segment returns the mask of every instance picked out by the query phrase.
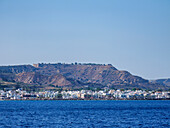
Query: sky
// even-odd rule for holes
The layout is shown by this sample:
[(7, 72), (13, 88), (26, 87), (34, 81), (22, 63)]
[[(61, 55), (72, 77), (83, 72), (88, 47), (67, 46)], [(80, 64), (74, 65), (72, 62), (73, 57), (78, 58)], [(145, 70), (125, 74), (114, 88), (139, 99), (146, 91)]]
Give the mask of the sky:
[(0, 0), (0, 65), (30, 64), (43, 62), (46, 63), (70, 63), (74, 62), (85, 63), (90, 63), (111, 64), (119, 70), (126, 70), (135, 75), (137, 75), (147, 79), (170, 78), (170, 0), (26, 0), (14, 0), (16, 1), (8, 0)]

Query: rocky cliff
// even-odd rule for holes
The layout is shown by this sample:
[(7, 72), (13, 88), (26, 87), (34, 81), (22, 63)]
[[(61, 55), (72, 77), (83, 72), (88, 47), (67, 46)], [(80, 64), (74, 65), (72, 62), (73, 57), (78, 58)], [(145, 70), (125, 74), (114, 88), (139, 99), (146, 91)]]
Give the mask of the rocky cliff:
[[(121, 71), (117, 69), (110, 64), (109, 65), (95, 64), (64, 64), (58, 63), (56, 64), (39, 64), (29, 65), (7, 66), (0, 66), (0, 77), (1, 79), (12, 80), (17, 82), (21, 82), (29, 84), (47, 85), (51, 84), (57, 86), (68, 86), (72, 87), (77, 86), (81, 86), (88, 85), (92, 86), (96, 85), (97, 86), (101, 86), (117, 88), (135, 88), (133, 87), (147, 89), (147, 88), (151, 89), (155, 89), (159, 88), (163, 89), (167, 89), (167, 86), (162, 84), (152, 83), (138, 76), (135, 76), (131, 74), (127, 71)], [(4, 78), (4, 76), (5, 73), (10, 75), (9, 79), (7, 74)]]
[(39, 73), (35, 72), (26, 72), (22, 73), (16, 74), (16, 76), (14, 80), (17, 82), (21, 82), (31, 84), (44, 85), (48, 85), (46, 84), (50, 85), (51, 83), (51, 85), (60, 86), (65, 86), (70, 85), (70, 86), (72, 85), (70, 81), (68, 81), (65, 77), (60, 74), (48, 76), (49, 75), (43, 75)]

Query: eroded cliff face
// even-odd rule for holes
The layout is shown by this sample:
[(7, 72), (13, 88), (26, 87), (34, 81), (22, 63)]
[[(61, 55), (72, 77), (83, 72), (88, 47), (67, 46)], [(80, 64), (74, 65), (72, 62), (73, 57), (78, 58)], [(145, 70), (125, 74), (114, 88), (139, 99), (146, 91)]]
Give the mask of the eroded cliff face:
[(57, 73), (59, 73), (68, 78), (72, 78), (83, 82), (84, 83), (95, 83), (102, 84), (107, 86), (108, 85), (128, 84), (135, 84), (142, 83), (146, 83), (149, 81), (144, 79), (143, 79), (140, 77), (134, 76), (129, 73), (130, 72), (124, 71), (120, 71), (111, 65), (74, 65), (64, 64), (66, 65), (60, 64), (56, 64), (51, 65), (47, 64), (48, 65), (42, 65), (37, 68), (40, 73), (48, 75), (53, 75)]
[(17, 82), (21, 82), (29, 84), (47, 85), (51, 84), (57, 86), (83, 86), (90, 83), (99, 85), (116, 87), (117, 88), (128, 87), (128, 88), (132, 87), (145, 88), (149, 87), (150, 88), (154, 87), (153, 88), (161, 86), (163, 89), (164, 87), (165, 86), (159, 84), (151, 83), (149, 81), (142, 78), (138, 76), (135, 76), (131, 74), (127, 71), (122, 71), (118, 70), (114, 67), (112, 65), (90, 64), (62, 64), (60, 63), (56, 64), (39, 64), (29, 65), (7, 66), (0, 66), (0, 78), (2, 78), (2, 74), (7, 73), (11, 74), (13, 75), (9, 75), (9, 79), (7, 74), (5, 79), (13, 80)]
[(61, 86), (66, 86), (70, 85), (70, 86), (72, 85), (70, 81), (68, 81), (65, 77), (60, 74), (48, 76), (47, 75), (43, 75), (37, 72), (26, 72), (22, 73), (16, 74), (16, 76), (14, 80), (17, 82), (21, 82), (29, 84), (45, 85), (49, 85), (52, 84), (50, 85)]

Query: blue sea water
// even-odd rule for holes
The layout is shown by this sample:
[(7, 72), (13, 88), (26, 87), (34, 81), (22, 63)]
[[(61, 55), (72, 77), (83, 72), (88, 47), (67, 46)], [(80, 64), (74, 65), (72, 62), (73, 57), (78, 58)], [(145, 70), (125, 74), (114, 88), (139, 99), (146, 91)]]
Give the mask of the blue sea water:
[(123, 128), (170, 128), (170, 101), (0, 101), (0, 126), (5, 128), (10, 127), (29, 127), (60, 128), (115, 128), (113, 127)]

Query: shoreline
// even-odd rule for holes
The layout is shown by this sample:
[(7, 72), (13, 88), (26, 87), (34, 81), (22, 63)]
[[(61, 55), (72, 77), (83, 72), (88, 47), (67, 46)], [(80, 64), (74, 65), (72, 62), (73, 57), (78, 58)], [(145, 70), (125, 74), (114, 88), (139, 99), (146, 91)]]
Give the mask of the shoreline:
[(0, 98), (0, 101), (156, 101), (154, 100), (166, 101), (164, 100), (169, 101), (170, 99), (170, 98), (168, 99), (9, 99), (1, 100)]

